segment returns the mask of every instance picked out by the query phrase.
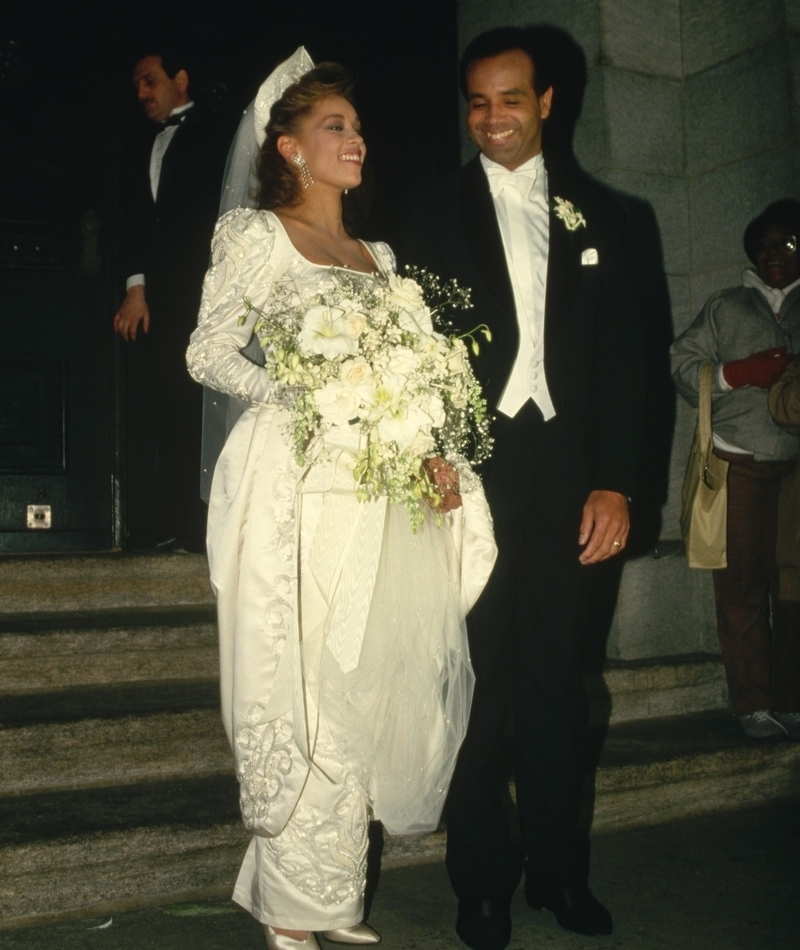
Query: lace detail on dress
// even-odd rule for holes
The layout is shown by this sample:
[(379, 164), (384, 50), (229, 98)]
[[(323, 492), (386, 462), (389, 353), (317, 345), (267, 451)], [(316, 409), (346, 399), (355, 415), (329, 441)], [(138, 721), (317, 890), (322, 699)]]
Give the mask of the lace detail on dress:
[(476, 490), (481, 488), (482, 484), (479, 476), (475, 474), (469, 461), (464, 457), (460, 455), (455, 455), (446, 457), (446, 461), (456, 469), (459, 475), (460, 491), (462, 495)]
[(272, 488), (273, 497), (276, 503), (275, 512), (276, 547), (282, 561), (288, 565), (292, 564), (295, 548), (295, 494), (297, 475), (297, 468), (290, 456), (286, 465), (282, 466), (276, 475)]
[(292, 719), (288, 716), (269, 721), (262, 721), (266, 705), (258, 701), (250, 706), (247, 716), (235, 729), (236, 770), (240, 788), (240, 807), (245, 827), (252, 832), (266, 825), (272, 804), (279, 798), (283, 789), (285, 777), (290, 773), (293, 765), (292, 749), (294, 745)]
[(296, 810), (290, 822), (279, 836), (264, 840), (264, 847), (271, 853), (276, 867), (296, 888), (323, 906), (333, 906), (348, 901), (357, 901), (363, 893), (365, 884), (369, 813), (365, 796), (354, 776), (348, 774), (330, 812), (326, 815), (320, 815), (319, 810), (301, 804)]

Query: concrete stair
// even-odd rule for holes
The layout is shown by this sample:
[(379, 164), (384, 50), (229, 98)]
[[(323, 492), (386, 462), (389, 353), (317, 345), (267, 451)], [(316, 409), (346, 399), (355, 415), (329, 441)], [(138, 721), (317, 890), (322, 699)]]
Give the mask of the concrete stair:
[[(230, 754), (218, 714), (216, 640), (213, 603), (204, 558), (188, 555), (93, 555), (88, 557), (12, 558), (0, 560), (0, 804), (4, 817), (0, 837), (0, 927), (87, 910), (112, 911), (140, 905), (229, 894), (248, 838), (239, 822), (237, 789)], [(745, 738), (725, 709), (726, 690), (719, 658), (700, 655), (611, 665), (602, 676), (588, 677), (600, 763), (593, 791), (593, 830), (600, 833), (800, 795), (800, 743), (755, 743)], [(385, 839), (383, 867), (441, 859), (445, 833), (425, 836)]]

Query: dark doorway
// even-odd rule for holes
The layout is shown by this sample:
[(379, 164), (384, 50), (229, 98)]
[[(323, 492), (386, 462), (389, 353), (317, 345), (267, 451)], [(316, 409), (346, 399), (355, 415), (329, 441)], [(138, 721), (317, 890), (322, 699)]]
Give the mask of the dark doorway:
[(142, 385), (136, 359), (114, 338), (110, 324), (125, 285), (115, 257), (119, 239), (120, 170), (131, 127), (144, 123), (130, 87), (133, 62), (163, 40), (186, 48), (195, 60), (201, 93), (229, 115), (232, 123), (274, 65), (303, 43), (317, 61), (337, 60), (359, 72), (359, 108), (377, 176), (377, 199), (364, 236), (387, 239), (398, 196), (417, 181), (458, 163), (456, 0), (429, 3), (413, 0), (393, 8), (357, 0), (345, 5), (307, 0), (301, 4), (233, 3), (209, 16), (183, 4), (134, 9), (109, 5), (70, 4), (54, 12), (21, 8), (6, 14), (0, 33), (0, 478), (0, 552), (94, 550), (123, 547), (152, 502), (145, 449), (132, 458), (130, 448), (147, 440), (147, 413), (166, 411), (164, 407), (141, 407), (136, 387)]

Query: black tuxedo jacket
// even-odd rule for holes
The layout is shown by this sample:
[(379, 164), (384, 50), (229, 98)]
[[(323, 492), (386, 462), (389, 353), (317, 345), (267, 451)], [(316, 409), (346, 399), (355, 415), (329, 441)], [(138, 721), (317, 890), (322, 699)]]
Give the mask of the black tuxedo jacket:
[[(548, 165), (548, 187), (552, 210), (555, 196), (570, 200), (585, 216), (587, 226), (571, 232), (551, 209), (545, 309), (545, 375), (557, 418), (544, 424), (538, 411), (525, 414), (545, 427), (555, 425), (572, 434), (575, 451), (585, 455), (589, 490), (604, 489), (634, 495), (642, 415), (643, 369), (640, 322), (628, 270), (626, 223), (619, 206), (597, 185), (567, 181)], [(456, 316), (461, 332), (485, 322), (492, 332), (491, 344), (480, 339), (481, 351), (473, 364), (492, 408), (496, 407), (511, 371), (520, 341), (512, 288), (494, 205), (478, 156), (456, 174), (425, 189), (406, 214), (400, 250), (404, 263), (418, 264), (472, 289), (474, 308)], [(582, 251), (595, 248), (599, 263), (593, 266), (581, 265)]]
[(130, 155), (129, 185), (126, 189), (123, 232), (122, 267), (125, 277), (139, 272), (145, 274), (146, 294), (152, 313), (154, 331), (166, 330), (165, 321), (171, 326), (181, 325), (181, 337), (195, 326), (203, 277), (208, 265), (210, 242), (217, 215), (227, 141), (218, 121), (195, 104), (177, 128), (164, 155), (156, 198), (152, 196), (149, 177), (150, 156), (153, 140), (160, 129), (149, 124), (148, 133)]

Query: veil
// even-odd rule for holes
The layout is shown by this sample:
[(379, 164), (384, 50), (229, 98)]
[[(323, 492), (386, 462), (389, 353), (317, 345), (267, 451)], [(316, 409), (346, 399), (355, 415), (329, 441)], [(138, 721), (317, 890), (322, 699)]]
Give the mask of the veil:
[[(255, 172), (256, 161), (265, 137), (265, 130), (272, 106), (283, 94), (286, 89), (313, 68), (314, 64), (304, 47), (300, 46), (289, 58), (276, 67), (263, 83), (243, 114), (229, 150), (223, 177), (218, 217), (238, 207), (253, 208), (257, 206), (258, 183)], [(249, 404), (246, 400), (204, 388), (200, 495), (208, 503), (216, 461), (234, 424)], [(264, 355), (254, 336), (241, 351), (242, 355), (258, 365), (264, 365)]]

